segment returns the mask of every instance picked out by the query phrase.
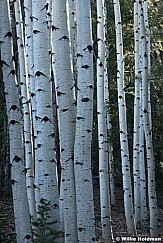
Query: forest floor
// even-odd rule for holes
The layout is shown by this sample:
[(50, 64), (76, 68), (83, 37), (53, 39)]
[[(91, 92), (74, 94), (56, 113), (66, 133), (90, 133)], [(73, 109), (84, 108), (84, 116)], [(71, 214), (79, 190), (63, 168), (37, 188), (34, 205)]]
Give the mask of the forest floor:
[[(124, 210), (123, 195), (123, 191), (122, 187), (118, 187), (117, 189), (116, 187), (116, 202), (115, 206), (111, 206), (111, 220), (114, 242), (126, 242), (128, 241), (121, 241), (121, 237), (129, 237), (127, 230), (125, 219)], [(95, 204), (96, 227), (96, 231), (97, 239), (99, 243), (103, 243), (102, 239), (101, 241), (102, 236), (100, 218), (100, 214), (99, 193), (99, 187), (95, 186), (94, 190)], [(159, 237), (162, 237), (162, 243), (163, 241), (163, 188), (157, 192), (158, 204), (158, 227)], [(148, 214), (148, 218), (147, 220), (141, 228), (137, 230), (137, 235), (141, 237), (148, 237), (150, 236), (149, 231), (149, 211)], [(132, 242), (129, 239), (128, 243), (129, 241)], [(147, 241), (142, 241), (145, 242)]]
[[(16, 236), (15, 232), (13, 208), (12, 200), (11, 196), (7, 196), (4, 194), (0, 194), (0, 243), (15, 243), (15, 236)], [(116, 239), (122, 239), (121, 238), (122, 237), (126, 237), (128, 236), (127, 231), (124, 214), (123, 197), (123, 191), (121, 187), (117, 187), (119, 188), (116, 188), (116, 202), (115, 206), (111, 208), (112, 220), (111, 220), (113, 232), (114, 232), (114, 236), (115, 242), (117, 242)], [(94, 189), (95, 212), (96, 222), (96, 233), (98, 242), (104, 242), (100, 239), (102, 238), (101, 233), (100, 213), (99, 190), (99, 186), (95, 184)], [(163, 189), (159, 189), (157, 193), (158, 201), (158, 217), (159, 237), (163, 236)], [(142, 228), (138, 230), (138, 235), (142, 237), (149, 236), (149, 218), (146, 223)], [(3, 238), (4, 236), (4, 240), (2, 240)], [(118, 241), (123, 242), (120, 240)]]

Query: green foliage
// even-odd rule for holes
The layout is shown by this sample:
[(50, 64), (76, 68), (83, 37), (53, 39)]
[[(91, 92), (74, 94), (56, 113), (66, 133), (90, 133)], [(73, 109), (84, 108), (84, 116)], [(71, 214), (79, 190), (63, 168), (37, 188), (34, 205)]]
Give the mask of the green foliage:
[(47, 200), (42, 198), (40, 201), (40, 205), (38, 206), (38, 210), (37, 215), (38, 213), (38, 217), (36, 220), (32, 220), (33, 230), (33, 234), (34, 238), (33, 242), (36, 243), (58, 243), (57, 239), (61, 237), (63, 237), (63, 232), (54, 230), (54, 225), (58, 222), (55, 220), (49, 220), (50, 218), (51, 204)]
[(160, 107), (163, 107), (163, 92), (162, 94), (163, 86), (163, 67), (162, 69), (163, 61), (163, 40), (162, 36), (163, 20), (162, 16), (163, 6), (163, 2), (158, 0), (154, 1), (155, 0), (150, 0), (149, 3), (149, 19), (151, 34), (151, 63), (152, 65), (150, 78), (151, 82), (151, 102), (152, 112), (153, 138), (154, 151), (155, 155), (156, 165), (156, 181), (158, 185), (158, 189), (161, 180), (162, 182), (163, 174), (163, 135), (162, 137), (163, 125), (162, 119), (163, 115), (163, 109)]
[[(152, 111), (153, 139), (154, 148), (156, 164), (156, 181), (159, 181), (163, 172), (163, 155), (162, 136), (163, 124), (162, 120), (163, 114), (162, 106), (163, 108), (163, 96), (162, 92), (163, 88), (163, 67), (162, 69), (163, 61), (163, 42), (161, 30), (163, 26), (162, 9), (163, 11), (163, 2), (158, 0), (148, 0), (149, 9), (148, 13), (151, 36), (151, 63), (152, 65), (150, 78), (151, 84), (151, 99)], [(115, 29), (113, 5), (113, 1), (106, 1), (107, 7), (107, 32), (106, 41), (108, 48), (109, 55), (107, 64), (108, 70), (108, 76), (110, 99), (108, 107), (111, 117), (112, 128), (109, 134), (109, 141), (113, 146), (114, 157), (115, 173), (115, 177), (119, 180), (121, 172), (119, 137), (118, 115), (117, 92), (116, 78), (117, 72), (115, 37)], [(134, 81), (134, 12), (134, 6), (133, 1), (122, 0), (120, 3), (121, 7), (122, 21), (124, 54), (125, 72), (124, 76), (127, 108), (128, 135), (131, 163), (132, 161), (132, 152), (133, 130), (133, 121)]]

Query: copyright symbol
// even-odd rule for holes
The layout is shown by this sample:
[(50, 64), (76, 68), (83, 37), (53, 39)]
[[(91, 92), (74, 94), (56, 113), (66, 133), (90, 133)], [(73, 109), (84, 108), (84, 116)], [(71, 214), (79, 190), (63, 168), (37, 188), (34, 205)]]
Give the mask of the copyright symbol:
[(120, 237), (116, 237), (116, 241), (119, 242), (120, 241)]

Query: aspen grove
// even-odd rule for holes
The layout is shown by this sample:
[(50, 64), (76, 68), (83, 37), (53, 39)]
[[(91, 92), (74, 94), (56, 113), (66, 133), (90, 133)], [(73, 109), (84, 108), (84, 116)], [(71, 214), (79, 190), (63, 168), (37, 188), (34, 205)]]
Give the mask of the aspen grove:
[[(163, 86), (163, 82), (157, 83), (161, 76), (158, 71), (163, 62), (163, 43), (158, 33), (162, 22), (152, 24), (151, 19), (153, 13), (163, 6), (159, 2), (144, 0), (127, 1), (87, 0), (0, 0), (0, 105), (1, 109), (0, 118), (0, 177), (0, 193), (5, 197), (12, 196), (13, 213), (15, 232), (15, 236), (10, 242), (4, 232), (0, 230), (0, 242), (38, 243), (82, 243), (127, 241), (122, 237), (129, 237), (131, 241), (143, 237), (151, 237), (149, 241), (161, 240), (162, 229), (159, 225), (161, 205), (157, 199), (157, 187), (156, 174), (160, 178), (163, 174), (163, 158), (161, 154), (163, 141), (158, 127), (163, 130), (158, 102), (163, 105), (163, 99), (159, 93)], [(121, 213), (124, 222), (119, 222), (120, 218), (118, 204), (122, 208)], [(0, 213), (0, 228), (3, 224)], [(159, 29), (155, 37), (156, 26)]]

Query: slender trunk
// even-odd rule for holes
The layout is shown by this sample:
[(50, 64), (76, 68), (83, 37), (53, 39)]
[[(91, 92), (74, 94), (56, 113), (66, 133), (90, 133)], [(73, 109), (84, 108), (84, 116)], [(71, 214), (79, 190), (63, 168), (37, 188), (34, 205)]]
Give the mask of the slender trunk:
[(28, 93), (28, 85), (26, 82), (26, 73), (27, 75), (26, 68), (25, 56), (24, 39), (23, 27), (22, 24), (23, 24), (22, 17), (21, 9), (20, 0), (16, 0), (14, 4), (15, 9), (16, 29), (17, 33), (18, 53), (19, 58), (20, 74), (21, 96), (22, 104), (23, 118), (24, 124), (23, 122), (24, 127), (23, 132), (24, 136), (25, 150), (25, 165), (26, 179), (27, 191), (29, 207), (30, 211), (30, 215), (35, 218), (36, 216), (35, 200), (34, 187), (34, 178), (33, 153), (32, 148), (33, 150), (31, 135), (31, 128), (30, 111)]
[[(49, 220), (59, 220), (59, 213), (58, 190), (58, 186), (56, 172), (56, 158), (55, 154), (54, 133), (53, 109), (52, 106), (52, 86), (50, 65), (49, 50), (49, 45), (48, 47), (49, 40), (48, 29), (46, 24), (47, 10), (46, 0), (42, 0), (38, 1), (33, 1), (32, 4), (33, 35), (33, 43), (34, 65), (35, 86), (36, 104), (36, 114), (35, 119), (36, 125), (35, 129), (36, 129), (35, 133), (37, 137), (35, 147), (35, 173), (36, 197), (36, 203), (39, 204), (39, 200), (43, 198), (51, 202), (52, 208), (51, 214)], [(56, 228), (58, 231), (58, 224), (56, 224)]]
[[(148, 63), (148, 79), (150, 80), (151, 70), (151, 45), (150, 34), (150, 30), (148, 18), (148, 0), (144, 0), (143, 2), (144, 16), (144, 20), (146, 35), (147, 47)], [(151, 105), (151, 91), (150, 93), (151, 87), (150, 82), (149, 80), (148, 85), (148, 104), (149, 108), (148, 106), (149, 115), (150, 125), (150, 129), (152, 129), (152, 122)]]
[(140, 88), (139, 86), (140, 92), (139, 113), (140, 121), (139, 138), (140, 142), (139, 151), (139, 160), (140, 178), (140, 185), (141, 203), (141, 224), (147, 220), (147, 207), (146, 200), (147, 196), (146, 189), (146, 174), (145, 155), (145, 144), (144, 133), (143, 118), (143, 114), (142, 101), (143, 97), (142, 92), (142, 57), (142, 40), (140, 32), (140, 9), (140, 4), (138, 4), (138, 14), (139, 18), (138, 20), (139, 24), (138, 28), (139, 32), (139, 59), (138, 74), (140, 77)]
[(140, 103), (140, 84), (141, 78), (140, 74), (139, 57), (139, 30), (138, 5), (138, 1), (134, 1), (134, 29), (135, 53), (135, 86), (134, 107), (134, 121), (133, 142), (133, 166), (134, 186), (134, 206), (135, 222), (138, 227), (140, 227), (141, 215), (141, 208), (140, 179), (139, 157), (139, 149), (140, 143), (139, 139), (140, 121), (139, 117), (140, 107), (139, 109)]
[(146, 199), (147, 201), (146, 184), (146, 176), (145, 159), (145, 146), (144, 133), (143, 120), (142, 103), (142, 85), (140, 85), (140, 106), (139, 110), (140, 116), (140, 120), (139, 137), (139, 161), (140, 179), (140, 186), (141, 204), (141, 223), (145, 222), (147, 219), (147, 206)]
[(67, 9), (68, 25), (68, 33), (69, 31), (70, 44), (71, 52), (70, 52), (72, 64), (73, 66), (74, 54), (74, 46), (75, 30), (75, 4), (74, 0), (68, 0), (67, 3)]
[(158, 236), (157, 215), (157, 199), (156, 195), (155, 176), (155, 164), (153, 148), (152, 139), (152, 134), (150, 126), (149, 108), (148, 101), (148, 53), (146, 35), (145, 30), (144, 17), (143, 6), (141, 2), (138, 3), (142, 6), (140, 6), (140, 33), (142, 41), (142, 67), (143, 65), (142, 74), (142, 108), (143, 112), (144, 128), (145, 135), (146, 149), (147, 156), (148, 178), (148, 197), (149, 201), (150, 217), (150, 233), (151, 237), (156, 237)]
[(121, 152), (122, 168), (123, 184), (124, 196), (124, 200), (125, 214), (128, 232), (130, 234), (136, 234), (135, 223), (133, 211), (132, 196), (131, 180), (130, 165), (129, 155), (128, 142), (127, 124), (126, 115), (126, 106), (124, 86), (124, 70), (123, 49), (122, 28), (121, 14), (120, 9), (120, 5), (118, 0), (114, 0), (113, 2), (114, 6), (115, 20), (116, 34), (116, 38), (117, 60), (117, 75), (118, 97), (119, 117), (120, 139)]
[(67, 22), (66, 0), (54, 0), (53, 3), (53, 9), (52, 42), (52, 59), (54, 76), (56, 91), (56, 97), (58, 108), (59, 133), (60, 143), (61, 174), (61, 190), (60, 190), (63, 207), (64, 213), (64, 221), (65, 243), (77, 242), (77, 230), (76, 207), (75, 180), (74, 173), (74, 151), (75, 129), (75, 118), (76, 114), (75, 111), (76, 109), (73, 96), (73, 75), (71, 67), (70, 46), (69, 36)]
[[(33, 21), (31, 15), (32, 17), (32, 1), (30, 0), (24, 0), (25, 21), (25, 44), (26, 64), (26, 79), (27, 87), (29, 92), (28, 97), (29, 95), (30, 105), (30, 114), (31, 120), (32, 132), (33, 154), (33, 170), (34, 174), (33, 177), (35, 174), (35, 163), (36, 157), (35, 150), (37, 145), (36, 138), (37, 140), (36, 127), (36, 119), (35, 121), (36, 113), (36, 96), (35, 85), (34, 66), (33, 47), (33, 40), (32, 23)], [(37, 191), (34, 183), (35, 193)]]
[(27, 242), (28, 237), (29, 238), (28, 242), (31, 242), (31, 232), (29, 211), (25, 180), (24, 160), (24, 156), (22, 136), (22, 122), (20, 109), (19, 102), (19, 98), (16, 80), (15, 71), (12, 58), (13, 54), (12, 49), (12, 42), (11, 44), (12, 36), (10, 27), (9, 12), (9, 4), (6, 0), (2, 0), (0, 6), (1, 4), (0, 13), (0, 21), (3, 27), (4, 28), (0, 28), (1, 44), (1, 63), (3, 63), (2, 69), (3, 73), (3, 80), (5, 85), (5, 89), (7, 110), (8, 121), (9, 127), (10, 149), (11, 180), (13, 194), (14, 212), (15, 223), (18, 243)]
[(92, 174), (91, 165), (91, 151), (92, 131), (93, 109), (93, 66), (92, 37), (90, 7), (90, 0), (77, 0), (76, 3), (77, 32), (77, 69), (78, 73), (77, 84), (78, 91), (77, 98), (77, 106), (76, 129), (75, 144), (74, 148), (75, 168), (76, 197), (77, 209), (77, 220), (78, 238), (78, 242), (86, 243), (90, 243), (95, 241), (95, 222), (94, 215), (93, 192)]
[(97, 39), (99, 39), (98, 44), (97, 70), (97, 103), (98, 125), (98, 135), (99, 157), (99, 167), (100, 189), (100, 199), (101, 213), (102, 233), (102, 237), (105, 243), (110, 242), (111, 242), (112, 238), (110, 220), (110, 203), (109, 180), (109, 174), (108, 161), (107, 132), (106, 121), (105, 116), (106, 118), (106, 113), (104, 101), (104, 76), (105, 48), (105, 44), (104, 39), (105, 41), (104, 24), (104, 1), (100, 0), (97, 0)]
[[(104, 40), (105, 44), (105, 51), (104, 70), (104, 97), (106, 113), (106, 118), (108, 142), (108, 150), (109, 168), (109, 173), (110, 191), (110, 201), (112, 206), (116, 205), (115, 204), (116, 199), (115, 192), (115, 187), (114, 170), (113, 151), (113, 147), (109, 139), (110, 139), (110, 133), (112, 128), (111, 121), (110, 111), (109, 106), (108, 108), (110, 102), (109, 91), (109, 87), (108, 72), (107, 65), (109, 56), (108, 55), (108, 48), (106, 44), (107, 28), (107, 18), (108, 14), (107, 13), (107, 9), (105, 5), (104, 7), (104, 20), (105, 36)], [(103, 4), (106, 5), (106, 3)]]
[(77, 67), (76, 46), (76, 16), (75, 1), (73, 0), (68, 0), (67, 2), (67, 6), (68, 24), (68, 28), (70, 43), (70, 48), (71, 64), (71, 68), (73, 71), (74, 81), (74, 85), (73, 89), (74, 93), (74, 98), (76, 101), (77, 93), (77, 87), (76, 83), (77, 75)]

